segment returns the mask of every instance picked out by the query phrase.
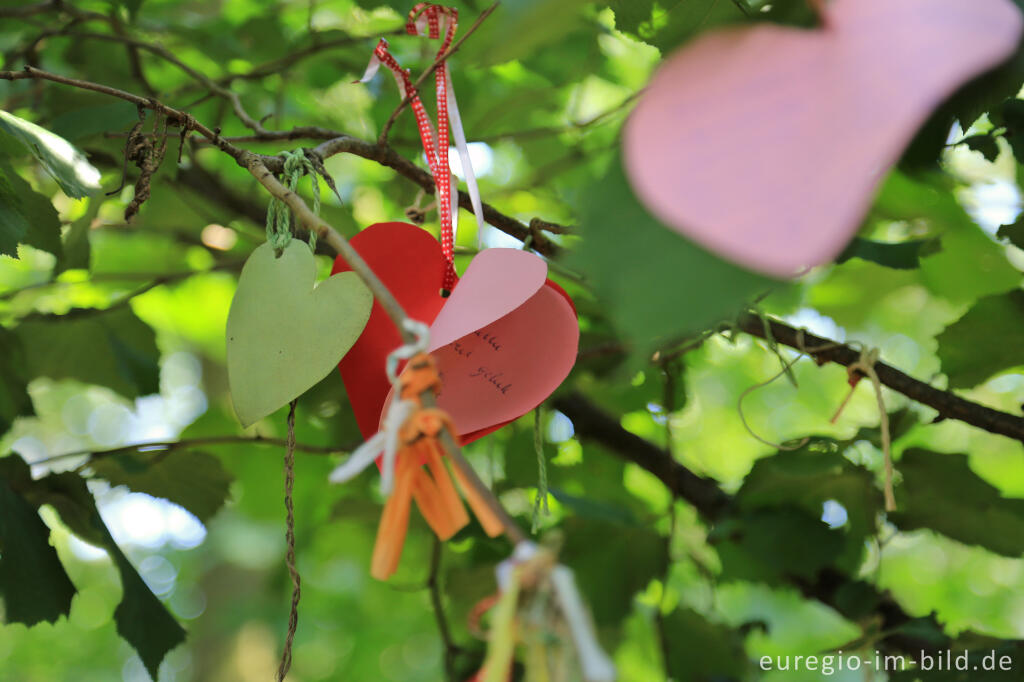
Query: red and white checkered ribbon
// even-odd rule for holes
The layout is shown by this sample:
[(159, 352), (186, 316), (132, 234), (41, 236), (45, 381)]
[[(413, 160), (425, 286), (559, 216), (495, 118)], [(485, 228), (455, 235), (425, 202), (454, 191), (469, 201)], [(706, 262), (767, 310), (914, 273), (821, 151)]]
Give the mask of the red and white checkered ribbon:
[[(381, 39), (360, 82), (366, 82), (373, 78), (382, 63), (393, 73), (403, 99), (409, 99), (416, 119), (425, 155), (435, 183), (439, 213), (442, 251), (448, 265), (442, 287), (450, 292), (455, 280), (454, 257), (454, 239), (458, 216), (458, 188), (452, 184), (448, 158), (450, 125), (465, 175), (478, 227), (478, 247), (483, 233), (482, 205), (446, 61), (442, 62), (435, 71), (438, 124), (435, 128), (419, 96), (413, 87), (408, 70), (402, 68), (389, 52), (387, 40)], [(443, 39), (436, 56), (439, 60), (451, 46), (457, 27), (458, 13), (456, 9), (428, 3), (418, 3), (409, 14), (405, 30), (412, 35), (423, 35), (431, 39)]]

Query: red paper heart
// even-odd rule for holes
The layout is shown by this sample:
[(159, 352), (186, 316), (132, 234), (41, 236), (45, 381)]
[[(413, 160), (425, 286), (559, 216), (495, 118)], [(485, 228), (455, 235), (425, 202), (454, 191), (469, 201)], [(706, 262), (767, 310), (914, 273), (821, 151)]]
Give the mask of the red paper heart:
[[(538, 256), (517, 250), (491, 249), (478, 254), (447, 300), (439, 295), (446, 265), (439, 245), (431, 235), (415, 225), (403, 223), (378, 223), (357, 234), (350, 242), (412, 318), (432, 325), (430, 350), (437, 360), (444, 384), (437, 403), (453, 417), (463, 443), (471, 442), (507, 424), (538, 405), (562, 382), (574, 363), (578, 341), (578, 328), (572, 300), (557, 284), (546, 279), (546, 265)], [(364, 332), (339, 365), (360, 430), (366, 438), (375, 433), (391, 388), (384, 370), (387, 355), (402, 344), (400, 336), (381, 305), (376, 302)], [(350, 270), (340, 257), (336, 260), (333, 273)], [(502, 273), (515, 273), (510, 279)]]
[(712, 32), (670, 56), (655, 75), (626, 124), (623, 138), (625, 167), (637, 196), (667, 225), (725, 257), (756, 270), (787, 278), (805, 266), (826, 263), (839, 253), (858, 228), (879, 181), (933, 109), (965, 81), (1010, 56), (1021, 34), (1021, 12), (1008, 0), (836, 0), (827, 6), (828, 27), (811, 31), (769, 25)]

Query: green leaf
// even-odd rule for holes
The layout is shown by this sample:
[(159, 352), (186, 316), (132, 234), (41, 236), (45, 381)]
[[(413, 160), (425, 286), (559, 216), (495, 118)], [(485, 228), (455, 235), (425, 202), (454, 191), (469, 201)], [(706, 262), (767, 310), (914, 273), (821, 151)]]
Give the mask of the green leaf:
[(49, 543), (50, 531), (40, 518), (36, 509), (14, 490), (17, 485), (31, 479), (29, 468), (17, 455), (0, 459), (0, 596), (3, 600), (5, 618), (8, 623), (16, 622), (31, 626), (43, 621), (54, 623), (62, 616), (70, 614), (71, 602), (76, 590), (67, 575), (54, 548)]
[(743, 512), (716, 525), (707, 539), (716, 549), (722, 564), (721, 578), (726, 581), (756, 581), (777, 585), (787, 584), (795, 578), (810, 580), (823, 568), (834, 563), (842, 554), (845, 543), (842, 531), (829, 529), (819, 518), (820, 512), (812, 514), (793, 507), (785, 508), (759, 509), (755, 512)]
[(29, 495), (35, 505), (48, 504), (54, 507), (66, 525), (82, 539), (106, 550), (120, 573), (123, 592), (123, 598), (113, 614), (118, 632), (138, 653), (151, 677), (156, 681), (160, 663), (169, 651), (185, 640), (186, 633), (145, 583), (132, 564), (114, 541), (98, 512), (84, 480), (76, 474), (67, 472), (48, 476), (35, 482)]
[[(502, 3), (491, 17), (483, 24), (472, 40), (467, 42), (463, 51), (466, 61), (480, 67), (499, 64), (535, 53), (542, 47), (561, 38), (581, 23), (581, 10), (587, 3), (583, 0), (520, 0), (513, 3)], [(516, 36), (515, 40), (510, 40), (507, 36)]]
[(918, 449), (907, 449), (896, 466), (904, 481), (895, 489), (899, 511), (889, 514), (890, 519), (903, 530), (931, 529), (965, 544), (977, 545), (1004, 556), (1019, 558), (1024, 552), (1024, 500), (1003, 498), (998, 489), (972, 472), (966, 455), (937, 453)]
[(64, 315), (36, 315), (25, 319), (14, 330), (24, 349), (27, 369), (31, 376), (45, 376), (56, 379), (70, 378), (86, 383), (106, 386), (129, 398), (159, 392), (159, 355), (153, 330), (139, 320), (126, 305), (111, 310), (75, 309)]
[(89, 465), (97, 477), (105, 479), (113, 485), (123, 485), (134, 491), (166, 499), (186, 509), (204, 523), (222, 507), (227, 498), (232, 477), (223, 467), (218, 458), (203, 452), (185, 450), (159, 453), (147, 452), (122, 453), (90, 460)]
[(127, 8), (133, 21), (137, 18), (140, 9), (145, 0), (122, 0), (122, 4)]
[(875, 533), (875, 519), (880, 507), (880, 496), (873, 474), (864, 468), (853, 465), (838, 452), (838, 443), (816, 440), (800, 450), (780, 453), (758, 461), (746, 478), (736, 497), (736, 502), (740, 508), (753, 512), (759, 509), (798, 506), (810, 515), (821, 516), (824, 503), (830, 499), (838, 503), (847, 511), (848, 525), (844, 530), (846, 541), (843, 566), (852, 572), (860, 562), (864, 539)]
[[(62, 253), (61, 235), (61, 224), (57, 213), (50, 199), (37, 192), (19, 175), (8, 165), (0, 163), (0, 174), (6, 182), (0, 192), (4, 195), (0, 200), (8, 204), (7, 209), (13, 208), (24, 218), (25, 231), (20, 241), (58, 256)], [(7, 190), (14, 195), (9, 197)]]
[(1019, 131), (1024, 133), (1024, 100), (1016, 98), (1008, 98), (1003, 103), (997, 115), (997, 121), (1011, 131), (1015, 133)]
[(752, 6), (752, 12), (758, 20), (762, 18), (777, 23), (805, 27), (816, 27), (820, 25), (820, 18), (810, 3), (805, 0), (747, 0), (747, 4)]
[(90, 236), (92, 224), (99, 212), (101, 202), (95, 199), (89, 199), (89, 206), (85, 214), (73, 222), (64, 234), (62, 250), (55, 265), (54, 274), (59, 275), (67, 270), (78, 269), (88, 270), (90, 266), (91, 250)]
[(667, 645), (667, 671), (673, 680), (736, 680), (747, 679), (745, 674), (748, 667), (748, 659), (744, 649), (744, 635), (741, 631), (710, 622), (703, 616), (687, 608), (679, 608), (664, 617), (663, 624)]
[(997, 237), (1009, 240), (1012, 244), (1018, 248), (1024, 249), (1024, 220), (1019, 220), (1012, 224), (1002, 225), (997, 232)]
[(28, 223), (20, 209), (20, 199), (5, 173), (0, 173), (0, 255), (8, 255), (17, 257), (17, 247), (23, 240), (29, 228)]
[(913, 179), (899, 172), (892, 172), (882, 186), (873, 210), (876, 215), (886, 219), (926, 223), (942, 242), (942, 251), (926, 255), (921, 253), (920, 270), (923, 281), (932, 292), (953, 301), (965, 302), (983, 296), (1004, 292), (1019, 285), (1023, 275), (1007, 261), (1004, 248), (995, 242), (969, 218), (943, 181), (924, 179)]
[(571, 518), (564, 523), (565, 542), (561, 554), (562, 561), (574, 571), (581, 593), (586, 595), (596, 623), (603, 628), (616, 628), (630, 611), (634, 595), (663, 572), (666, 560), (666, 540), (648, 528), (638, 528), (602, 521)]
[(718, 26), (746, 21), (750, 17), (732, 0), (678, 0), (674, 2), (665, 3), (666, 9), (657, 8), (652, 18), (650, 30), (646, 31), (641, 27), (640, 37), (646, 42), (658, 48), (665, 54), (672, 48), (692, 38), (699, 33)]
[(12, 331), (0, 326), (0, 435), (6, 432), (11, 426), (15, 418), (22, 416), (30, 416), (34, 414), (33, 404), (27, 390), (29, 375), (26, 371), (24, 350), (19, 339)]
[(1024, 336), (1024, 291), (1016, 290), (1005, 294), (982, 298), (961, 318), (946, 328), (936, 339), (938, 343), (938, 354), (943, 372), (949, 377), (949, 388), (970, 388), (1007, 369), (1024, 365), (1024, 344), (1018, 343)]
[(634, 35), (639, 35), (642, 24), (649, 23), (652, 17), (652, 12), (655, 0), (611, 0), (608, 4), (615, 16), (615, 26), (620, 31)]
[(806, 27), (815, 26), (818, 22), (818, 16), (805, 0), (773, 0), (769, 2), (762, 0), (678, 0), (656, 3), (652, 0), (609, 0), (608, 5), (615, 14), (616, 29), (645, 41), (665, 52), (674, 46), (700, 33), (722, 25), (750, 20), (771, 22)]
[(581, 201), (581, 231), (583, 239), (576, 252), (569, 257), (570, 265), (584, 272), (607, 311), (608, 315), (625, 337), (632, 341), (638, 354), (644, 352), (658, 339), (700, 330), (733, 316), (758, 294), (772, 288), (777, 282), (719, 259), (658, 222), (639, 203), (628, 186), (620, 162), (615, 159), (604, 177), (593, 185)]
[(987, 134), (970, 136), (961, 142), (968, 144), (968, 148), (982, 154), (987, 161), (994, 162), (999, 154), (999, 148), (995, 138)]
[(855, 237), (841, 254), (836, 258), (836, 262), (841, 264), (853, 258), (857, 258), (876, 263), (883, 266), (896, 269), (914, 269), (919, 267), (921, 255), (939, 251), (940, 246), (939, 239), (922, 239), (891, 243), (871, 240), (859, 237)]
[(625, 507), (619, 505), (588, 497), (572, 495), (556, 488), (549, 488), (549, 493), (560, 503), (573, 512), (573, 514), (583, 519), (615, 523), (624, 526), (641, 526), (631, 511)]
[(63, 113), (52, 120), (51, 126), (54, 133), (70, 141), (75, 141), (104, 133), (125, 130), (138, 121), (138, 108), (128, 102), (120, 100), (112, 103), (78, 108)]
[(84, 155), (64, 139), (30, 122), (13, 115), (8, 112), (0, 110), (0, 130), (23, 143), (57, 182), (66, 195), (72, 198), (79, 199), (85, 197), (99, 189), (100, 172), (88, 162)]

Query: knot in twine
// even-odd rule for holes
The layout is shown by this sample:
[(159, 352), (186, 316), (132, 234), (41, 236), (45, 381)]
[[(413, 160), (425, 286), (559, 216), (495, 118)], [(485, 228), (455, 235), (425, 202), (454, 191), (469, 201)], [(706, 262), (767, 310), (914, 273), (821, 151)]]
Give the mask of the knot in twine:
[[(878, 348), (860, 347), (859, 358), (847, 367), (848, 379), (851, 388), (847, 396), (840, 405), (830, 422), (835, 424), (852, 397), (857, 385), (862, 377), (867, 377), (872, 383), (879, 411), (881, 439), (884, 462), (884, 506), (886, 513), (897, 510), (893, 487), (894, 470), (891, 453), (891, 439), (889, 419), (882, 392), (882, 383), (874, 367), (879, 360), (880, 352)], [(760, 442), (781, 451), (794, 451), (803, 447), (810, 441), (810, 437), (805, 437), (793, 444), (775, 443), (760, 436), (749, 426), (743, 411), (743, 403), (745, 398), (755, 391), (769, 385), (788, 372), (797, 361), (805, 355), (812, 357), (824, 351), (842, 348), (843, 344), (832, 342), (809, 348), (805, 344), (804, 330), (800, 329), (797, 334), (796, 343), (799, 352), (792, 360), (783, 363), (782, 369), (769, 379), (749, 387), (741, 393), (737, 403), (737, 409), (741, 422), (750, 435)], [(770, 339), (770, 328), (766, 328)]]
[[(289, 191), (294, 192), (301, 177), (307, 174), (312, 176), (313, 203), (312, 208), (314, 214), (320, 215), (320, 191), (316, 168), (313, 163), (306, 155), (305, 150), (284, 151), (277, 155), (284, 159), (283, 183)], [(268, 206), (266, 225), (267, 240), (274, 247), (275, 255), (279, 256), (292, 239), (291, 212), (282, 200), (272, 197)], [(310, 248), (315, 251), (316, 243), (316, 231), (310, 231), (309, 238)]]
[(884, 401), (881, 382), (876, 371), (875, 366), (879, 359), (880, 352), (878, 348), (862, 348), (858, 360), (848, 366), (847, 371), (851, 388), (847, 397), (840, 406), (831, 421), (835, 423), (852, 396), (854, 390), (862, 377), (866, 376), (872, 383), (879, 411), (880, 421), (881, 441), (884, 459), (885, 480), (884, 485), (884, 503), (886, 512), (896, 511), (896, 505), (893, 488), (893, 482), (894, 470), (891, 453), (891, 438), (888, 415)]

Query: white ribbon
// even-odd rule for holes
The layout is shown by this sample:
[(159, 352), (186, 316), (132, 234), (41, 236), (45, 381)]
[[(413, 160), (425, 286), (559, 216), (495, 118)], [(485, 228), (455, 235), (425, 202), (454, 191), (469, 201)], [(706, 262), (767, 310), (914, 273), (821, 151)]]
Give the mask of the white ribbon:
[[(355, 82), (366, 83), (373, 79), (380, 68), (381, 60), (377, 57), (376, 53), (372, 53), (371, 57), (362, 77)], [(385, 46), (388, 44), (384, 41)]]
[(611, 660), (603, 650), (597, 640), (586, 608), (575, 584), (572, 571), (559, 563), (552, 571), (551, 580), (557, 600), (567, 623), (580, 660), (583, 676), (586, 682), (613, 682), (616, 678), (616, 670)]
[[(482, 202), (465, 135), (451, 79), (450, 70), (445, 70), (449, 118), (453, 135), (465, 178), (477, 226), (477, 246), (479, 251), (482, 247), (482, 240), (485, 223), (483, 216)], [(453, 234), (455, 230), (458, 212), (457, 191), (453, 188)]]
[[(584, 682), (614, 682), (616, 678), (616, 670), (611, 660), (601, 647), (597, 639), (584, 603), (575, 584), (572, 571), (559, 563), (551, 572), (551, 582), (559, 608), (566, 622), (580, 661)], [(504, 591), (508, 587), (512, 572), (516, 566), (534, 558), (538, 552), (538, 547), (532, 542), (524, 541), (517, 544), (511, 557), (498, 565), (496, 569), (496, 577), (500, 589)]]

